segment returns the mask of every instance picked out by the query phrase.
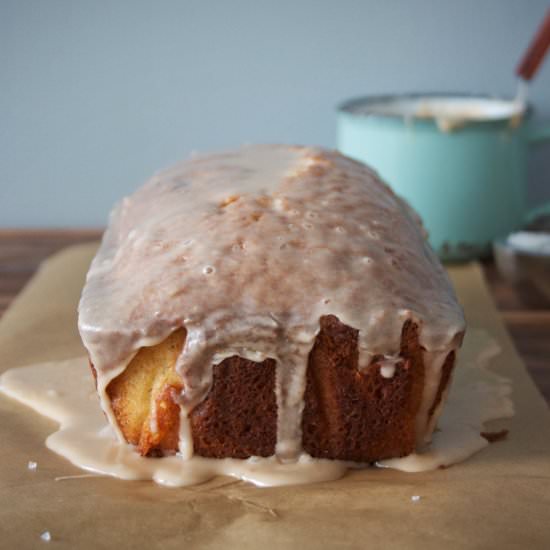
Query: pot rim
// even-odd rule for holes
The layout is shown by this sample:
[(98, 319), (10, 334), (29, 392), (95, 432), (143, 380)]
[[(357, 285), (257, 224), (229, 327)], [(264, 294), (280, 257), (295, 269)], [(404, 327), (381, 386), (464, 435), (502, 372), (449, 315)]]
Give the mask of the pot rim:
[[(381, 103), (399, 100), (413, 100), (425, 98), (439, 98), (448, 99), (452, 98), (489, 100), (509, 102), (513, 102), (515, 98), (508, 96), (485, 93), (467, 92), (453, 92), (447, 91), (437, 92), (431, 91), (425, 92), (387, 93), (358, 96), (345, 100), (339, 103), (336, 108), (338, 113), (343, 113), (357, 117), (371, 117), (383, 119), (392, 119), (402, 120), (405, 116), (401, 114), (366, 112), (357, 109), (363, 107), (370, 104)], [(470, 123), (487, 123), (512, 120), (513, 116), (499, 116), (483, 119), (474, 119), (467, 121)], [(522, 115), (523, 120), (528, 117), (533, 113), (533, 108), (531, 102), (526, 102), (526, 108)], [(412, 115), (415, 120), (429, 122), (434, 121), (437, 117), (429, 116), (423, 116), (421, 117)]]

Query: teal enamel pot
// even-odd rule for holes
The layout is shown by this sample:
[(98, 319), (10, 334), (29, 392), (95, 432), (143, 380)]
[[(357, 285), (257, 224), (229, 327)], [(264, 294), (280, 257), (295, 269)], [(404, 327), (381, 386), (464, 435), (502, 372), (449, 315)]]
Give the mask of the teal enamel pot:
[[(371, 165), (392, 188), (409, 202), (421, 216), (429, 234), (431, 245), (443, 260), (465, 260), (480, 257), (488, 253), (492, 241), (522, 226), (526, 219), (525, 191), (528, 153), (531, 146), (550, 141), (550, 126), (535, 126), (529, 108), (521, 117), (511, 116), (508, 107), (515, 104), (510, 100), (443, 94), (423, 95), (366, 97), (345, 102), (338, 109), (337, 141), (339, 150), (351, 157)], [(452, 119), (437, 117), (418, 105), (434, 101), (443, 104), (447, 101), (469, 106), (467, 118)], [(442, 120), (451, 120), (452, 124), (441, 124)]]

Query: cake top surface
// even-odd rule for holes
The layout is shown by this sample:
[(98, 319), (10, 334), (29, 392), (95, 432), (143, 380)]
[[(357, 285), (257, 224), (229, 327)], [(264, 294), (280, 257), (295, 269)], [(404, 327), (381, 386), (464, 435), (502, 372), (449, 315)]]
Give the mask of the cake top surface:
[(371, 169), (334, 151), (300, 146), (254, 145), (231, 151), (194, 157), (156, 175), (114, 209), (98, 253), (91, 266), (79, 307), (79, 330), (99, 374), (129, 361), (137, 348), (159, 342), (175, 329), (185, 326), (188, 335), (183, 355), (217, 358), (237, 353), (249, 358), (273, 356), (278, 359), (293, 347), (312, 346), (322, 315), (333, 314), (344, 323), (359, 330), (360, 366), (368, 363), (373, 355), (398, 355), (402, 325), (409, 318), (419, 324), (421, 345), (430, 352), (445, 349), (462, 336), (464, 318), (444, 269), (427, 244), (418, 217)]

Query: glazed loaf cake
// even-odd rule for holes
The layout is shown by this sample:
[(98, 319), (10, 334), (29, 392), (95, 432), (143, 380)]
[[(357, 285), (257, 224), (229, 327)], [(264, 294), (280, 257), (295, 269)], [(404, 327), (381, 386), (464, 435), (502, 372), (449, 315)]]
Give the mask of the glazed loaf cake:
[(89, 272), (79, 307), (79, 328), (95, 374), (102, 407), (120, 438), (134, 444), (142, 455), (156, 456), (178, 452), (186, 459), (194, 455), (217, 458), (276, 455), (281, 461), (294, 461), (302, 452), (317, 457), (367, 463), (412, 453), (430, 439), (448, 390), (456, 353), (464, 332), (464, 319), (444, 269), (427, 244), (418, 217), (367, 167), (335, 152), (316, 148), (265, 145), (244, 147), (236, 151), (195, 157), (153, 177), (148, 183), (117, 206)]

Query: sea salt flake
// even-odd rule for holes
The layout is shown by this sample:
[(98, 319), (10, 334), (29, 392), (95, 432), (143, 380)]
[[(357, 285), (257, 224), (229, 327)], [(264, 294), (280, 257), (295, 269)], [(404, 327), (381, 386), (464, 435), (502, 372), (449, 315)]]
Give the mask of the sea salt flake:
[(27, 466), (29, 470), (34, 471), (37, 469), (37, 462), (33, 461), (29, 461)]
[(51, 535), (49, 531), (44, 531), (40, 536), (41, 539), (45, 542), (50, 542), (51, 540)]
[(422, 497), (418, 495), (415, 495), (411, 496), (411, 501), (414, 502), (419, 502), (421, 498)]

